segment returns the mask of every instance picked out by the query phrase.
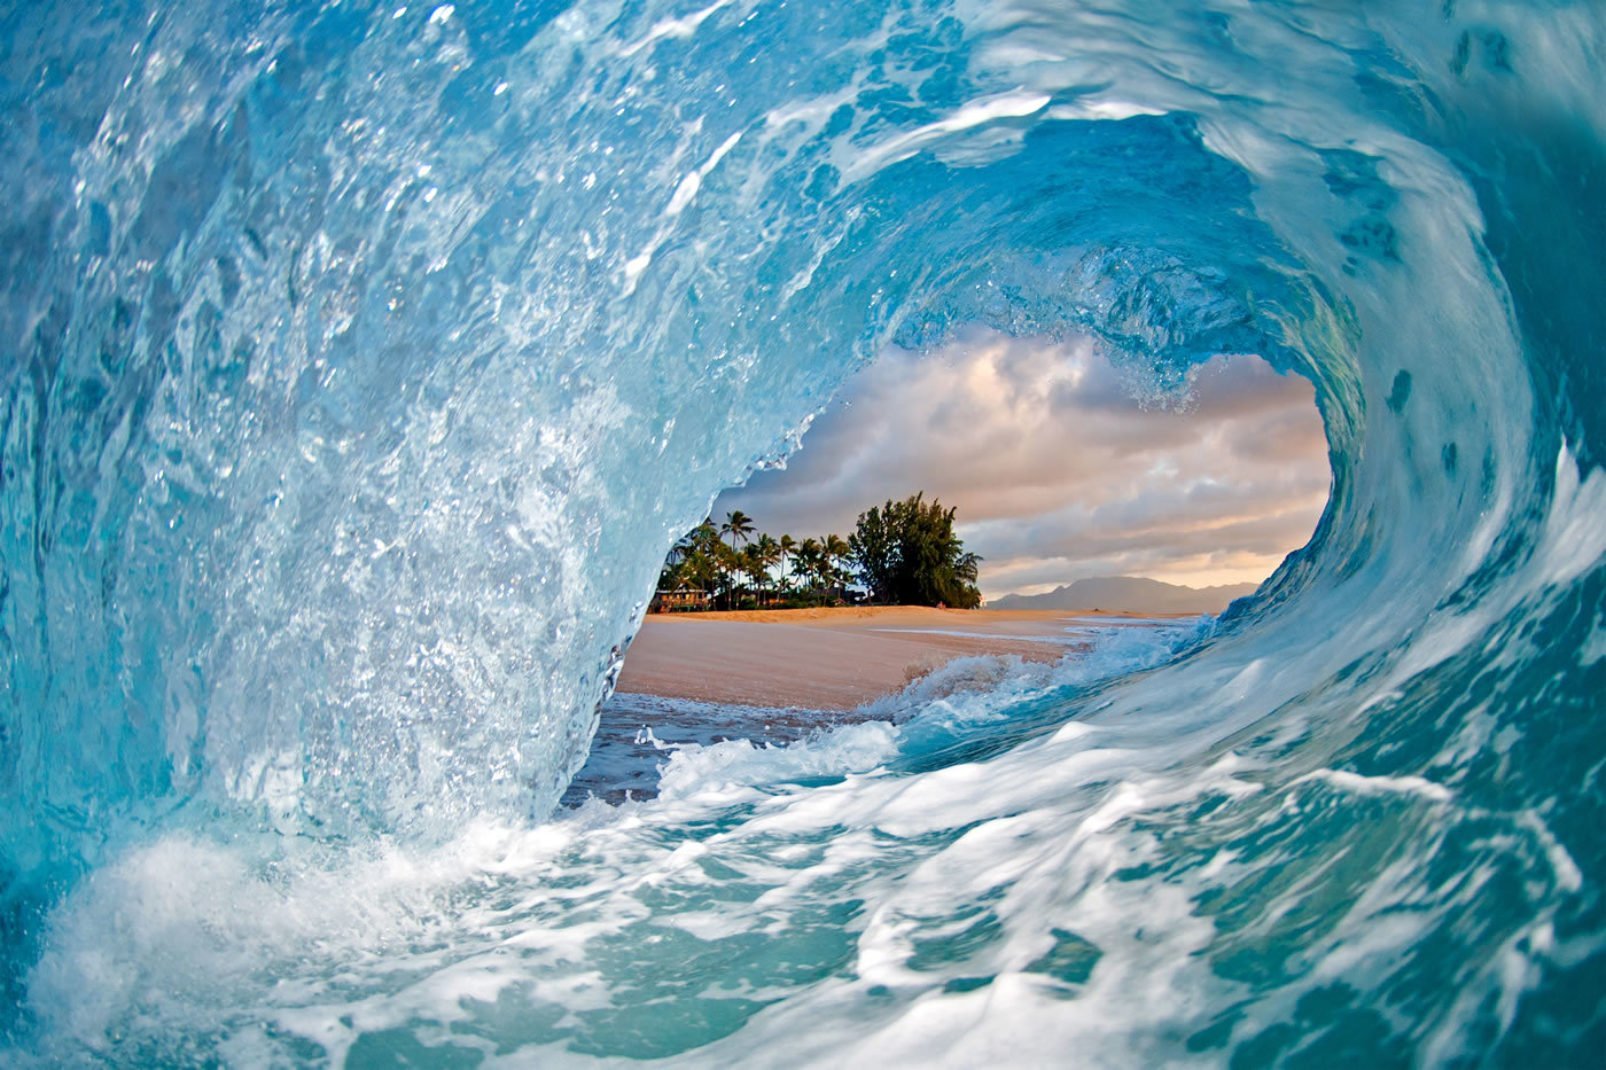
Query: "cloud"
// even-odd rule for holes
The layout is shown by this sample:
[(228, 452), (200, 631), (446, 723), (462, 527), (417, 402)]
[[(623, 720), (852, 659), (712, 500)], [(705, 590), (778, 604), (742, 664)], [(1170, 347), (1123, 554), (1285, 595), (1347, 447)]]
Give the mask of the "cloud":
[(855, 378), (811, 428), (785, 470), (761, 470), (742, 488), (728, 491), (715, 503), (716, 516), (738, 507), (754, 516), (761, 530), (803, 535), (849, 531), (863, 508), (922, 489), (956, 508), (967, 547), (983, 555), (982, 587), (988, 595), (1044, 588), (1091, 575), (1141, 575), (1198, 585), (1261, 579), (1310, 536), (1327, 497), (1330, 478), (1324, 438), (1308, 381), (1279, 374), (1257, 356), (1218, 357), (1196, 370), (1189, 396), (1178, 406), (1140, 405), (1147, 384), (1109, 363), (1087, 339), (1054, 344), (976, 332), (933, 354), (893, 349)]

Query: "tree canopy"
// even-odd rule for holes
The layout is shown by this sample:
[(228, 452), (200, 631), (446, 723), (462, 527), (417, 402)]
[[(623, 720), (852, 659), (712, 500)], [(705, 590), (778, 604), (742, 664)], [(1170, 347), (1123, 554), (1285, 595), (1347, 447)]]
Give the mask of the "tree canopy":
[(976, 585), (979, 557), (966, 551), (954, 531), (955, 510), (924, 500), (923, 491), (901, 501), (891, 501), (860, 514), (855, 532), (847, 539), (831, 534), (798, 540), (786, 533), (777, 538), (756, 531), (752, 518), (738, 510), (728, 514), (723, 524), (707, 519), (677, 543), (665, 563), (658, 587), (664, 592), (686, 589), (697, 593), (704, 607), (838, 604), (860, 598), (850, 586), (862, 588), (874, 602), (976, 608), (982, 599)]
[(909, 605), (945, 605), (956, 608), (976, 608), (982, 599), (976, 584), (980, 557), (964, 550), (963, 543), (954, 530), (955, 508), (944, 508), (937, 499), (925, 503), (922, 491), (901, 501), (890, 500), (859, 515), (855, 532), (848, 538), (850, 556), (873, 601)]

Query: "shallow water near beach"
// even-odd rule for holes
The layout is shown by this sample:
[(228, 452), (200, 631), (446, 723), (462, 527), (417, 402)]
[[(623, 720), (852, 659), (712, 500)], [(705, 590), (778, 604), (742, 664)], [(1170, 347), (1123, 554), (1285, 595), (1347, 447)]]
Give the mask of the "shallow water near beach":
[[(1606, 17), (1591, 3), (1466, 0), (1436, 4), (906, 2), (346, 3), (17, 5), (0, 15), (0, 173), (10, 197), (0, 213), (0, 1045), (8, 1065), (566, 1065), (657, 1057), (690, 1065), (1593, 1065), (1606, 1047), (1606, 720), (1606, 442), (1598, 250), (1606, 247)], [(607, 699), (668, 546), (757, 465), (780, 463), (842, 382), (889, 345), (922, 352), (983, 329), (1029, 338), (1091, 337), (1144, 404), (1186, 405), (1192, 370), (1223, 354), (1252, 354), (1312, 382), (1331, 448), (1332, 499), (1310, 543), (1218, 621), (1099, 631), (1058, 663), (966, 658), (847, 718)]]

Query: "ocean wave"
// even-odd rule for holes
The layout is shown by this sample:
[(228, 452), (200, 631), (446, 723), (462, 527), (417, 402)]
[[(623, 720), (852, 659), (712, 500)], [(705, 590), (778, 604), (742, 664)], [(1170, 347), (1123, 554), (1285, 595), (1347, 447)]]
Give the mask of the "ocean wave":
[[(3, 276), (0, 454), (0, 840), (7, 1034), (16, 1059), (162, 1064), (680, 1059), (692, 1063), (1087, 1061), (1094, 1063), (1587, 1062), (1601, 1047), (1600, 711), (1606, 515), (1600, 338), (1605, 26), (1595, 5), (1460, 0), (1442, 5), (935, 3), (647, 3), (574, 5), (156, 4), (86, 11), (33, 3), (0, 14)], [(668, 544), (755, 466), (783, 457), (845, 378), (890, 343), (923, 350), (976, 323), (1024, 337), (1090, 334), (1144, 396), (1174, 399), (1208, 358), (1249, 352), (1313, 382), (1330, 444), (1334, 490), (1316, 534), (1249, 600), (1186, 641), (1043, 666), (962, 664), (891, 701), (884, 718), (781, 747), (707, 739), (673, 753), (659, 798), (560, 810)]]

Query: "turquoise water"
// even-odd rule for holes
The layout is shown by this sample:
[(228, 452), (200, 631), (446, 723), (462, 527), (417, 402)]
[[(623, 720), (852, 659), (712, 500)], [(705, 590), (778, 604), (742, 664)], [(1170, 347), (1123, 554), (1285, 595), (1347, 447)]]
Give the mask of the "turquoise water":
[[(1606, 551), (1600, 249), (1606, 248), (1606, 19), (1588, 3), (1349, 4), (714, 3), (9, 6), (0, 12), (0, 234), (0, 664), (0, 959), (8, 1062), (131, 1065), (554, 1065), (662, 1057), (698, 1065), (1593, 1065), (1606, 1047), (1605, 797)], [(932, 681), (839, 728), (669, 750), (656, 797), (561, 808), (664, 552), (724, 488), (786, 453), (844, 379), (889, 343), (925, 349), (976, 323), (1022, 336), (1090, 335), (1151, 395), (1186, 393), (1189, 370), (1216, 354), (1254, 353), (1313, 382), (1331, 446), (1333, 497), (1311, 543), (1223, 619), (1176, 631), (1113, 634), (1059, 665), (968, 664), (960, 690)]]

